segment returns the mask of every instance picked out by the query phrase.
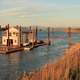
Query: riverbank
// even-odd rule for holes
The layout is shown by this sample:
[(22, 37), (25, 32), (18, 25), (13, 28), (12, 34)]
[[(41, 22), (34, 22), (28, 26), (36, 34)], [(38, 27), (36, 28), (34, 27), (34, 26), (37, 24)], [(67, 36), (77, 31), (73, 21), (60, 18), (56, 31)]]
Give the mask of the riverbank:
[(80, 78), (80, 43), (79, 43), (75, 45), (74, 45), (69, 49), (66, 50), (64, 56), (56, 61), (55, 62), (54, 64), (48, 64), (44, 66), (44, 67), (39, 70), (29, 73), (25, 73), (21, 76), (20, 76), (18, 80), (79, 80)]

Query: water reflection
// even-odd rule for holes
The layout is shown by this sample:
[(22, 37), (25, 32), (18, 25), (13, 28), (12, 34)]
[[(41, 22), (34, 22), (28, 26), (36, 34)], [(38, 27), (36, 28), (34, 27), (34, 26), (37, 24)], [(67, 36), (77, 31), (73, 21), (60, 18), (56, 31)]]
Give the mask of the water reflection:
[[(20, 70), (20, 62), (22, 58), (22, 55), (18, 53), (14, 53), (4, 56), (8, 59), (6, 59), (7, 65), (5, 67), (6, 71), (5, 69), (6, 74), (4, 76), (2, 80), (17, 80), (15, 79), (19, 76), (21, 68)], [(4, 73), (3, 72), (3, 74), (4, 74)], [(1, 77), (2, 77), (2, 76), (1, 75)]]
[[(58, 33), (54, 33), (54, 40), (53, 38), (54, 43), (53, 45), (53, 42), (51, 46), (41, 46), (37, 48), (34, 49), (34, 50), (27, 52), (27, 51), (15, 53), (10, 54), (6, 55), (0, 55), (0, 80), (16, 80), (16, 77), (17, 79), (19, 75), (25, 71), (28, 72), (33, 71), (40, 68), (47, 63), (51, 61), (53, 62), (55, 58), (56, 59), (63, 55), (64, 51), (64, 49), (68, 47), (68, 43), (67, 45), (68, 41), (67, 38), (67, 34), (56, 32)], [(80, 42), (79, 39), (80, 41), (80, 37), (79, 33), (75, 34), (72, 34), (72, 41), (76, 43), (76, 42)], [(44, 36), (42, 33), (41, 37), (43, 38)], [(46, 33), (45, 35), (47, 36)], [(63, 38), (62, 36), (63, 34)]]

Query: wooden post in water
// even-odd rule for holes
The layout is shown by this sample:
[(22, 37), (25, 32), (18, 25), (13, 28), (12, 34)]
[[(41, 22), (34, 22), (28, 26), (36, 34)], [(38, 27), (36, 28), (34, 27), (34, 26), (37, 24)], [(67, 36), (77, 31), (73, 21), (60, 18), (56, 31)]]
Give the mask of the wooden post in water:
[(22, 33), (21, 35), (22, 30), (21, 32), (21, 27), (20, 25), (19, 31), (20, 35), (19, 33), (20, 37), (19, 35), (20, 41), (20, 48), (22, 45), (22, 38), (21, 40), (22, 36), (21, 37)]
[(20, 28), (17, 24), (16, 27), (19, 31), (18, 38), (18, 43), (19, 45), (18, 46), (20, 47)]
[(53, 44), (54, 46), (54, 28), (52, 28), (52, 32)]
[(0, 28), (1, 30), (1, 26), (0, 24)]
[(69, 49), (72, 44), (71, 41), (72, 43), (71, 38), (71, 27), (69, 27), (68, 30), (68, 41)]
[(7, 44), (8, 48), (10, 46), (9, 42), (10, 44), (9, 35), (9, 23), (7, 26), (8, 31), (8, 35)]
[(34, 45), (34, 29), (33, 28), (31, 29), (32, 35), (32, 48)]
[(50, 27), (48, 27), (48, 45), (51, 45), (50, 38)]
[(31, 32), (32, 27), (31, 29), (31, 26), (29, 28)]
[(36, 38), (36, 43), (38, 40), (38, 27), (36, 26), (35, 36)]

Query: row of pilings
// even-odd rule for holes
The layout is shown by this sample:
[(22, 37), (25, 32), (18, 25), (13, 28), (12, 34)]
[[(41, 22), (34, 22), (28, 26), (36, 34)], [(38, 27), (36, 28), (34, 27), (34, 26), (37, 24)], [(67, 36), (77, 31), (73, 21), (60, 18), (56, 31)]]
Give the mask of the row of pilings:
[[(52, 42), (55, 46), (55, 38), (54, 33), (57, 31), (55, 29), (57, 28), (52, 27), (49, 27), (45, 28), (47, 32), (47, 41), (49, 46), (51, 43), (51, 41), (54, 41)], [(67, 33), (68, 37), (67, 36), (69, 48), (73, 43), (72, 42), (71, 36), (72, 37), (71, 33), (72, 35), (72, 32), (73, 28), (69, 27), (68, 28), (64, 28), (62, 31)], [(40, 30), (40, 27), (36, 26), (32, 27), (32, 26), (27, 27), (31, 30), (29, 31), (32, 31), (34, 33), (33, 36), (33, 41), (35, 37), (37, 42), (39, 38), (39, 34), (38, 33)], [(19, 46), (20, 45), (21, 47), (22, 41), (23, 38), (21, 38), (22, 36), (22, 32), (23, 34), (22, 30), (22, 26), (16, 25), (16, 26), (19, 30), (20, 34), (19, 32), (20, 35), (19, 36), (20, 40), (19, 38), (20, 42)], [(9, 24), (4, 27), (4, 28), (0, 26), (0, 31), (3, 31), (8, 30), (8, 40), (9, 38), (9, 31), (10, 25)], [(11, 46), (9, 44), (6, 46)], [(44, 28), (41, 29), (42, 31), (43, 29)], [(25, 34), (27, 33), (26, 31)], [(59, 29), (58, 30), (59, 32)], [(61, 31), (61, 30), (60, 29), (60, 31)], [(44, 37), (45, 37), (45, 36), (44, 35)], [(46, 39), (45, 38), (45, 40), (46, 40)], [(52, 39), (53, 39), (54, 40), (52, 40)]]

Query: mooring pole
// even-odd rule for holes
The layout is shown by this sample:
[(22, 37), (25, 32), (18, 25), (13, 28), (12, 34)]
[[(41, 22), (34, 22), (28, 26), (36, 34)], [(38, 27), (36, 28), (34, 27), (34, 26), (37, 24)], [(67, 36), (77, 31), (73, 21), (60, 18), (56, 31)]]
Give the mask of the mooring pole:
[(35, 35), (35, 31), (36, 30), (32, 29), (32, 33), (33, 39), (32, 46), (34, 46), (34, 42), (36, 41), (34, 41)]
[(48, 45), (50, 45), (51, 44), (50, 39), (50, 27), (48, 27)]
[(20, 46), (21, 48), (22, 44), (21, 40), (22, 41), (21, 37), (22, 38), (21, 34), (22, 36), (21, 31), (21, 25), (19, 30), (20, 34)]
[(71, 45), (72, 45), (71, 40), (71, 27), (69, 27), (68, 30), (68, 39), (69, 49)]
[(10, 46), (9, 42), (10, 44), (9, 35), (9, 23), (7, 26), (8, 31), (8, 35), (7, 46), (9, 47)]
[(36, 30), (35, 34), (36, 38), (36, 43), (38, 40), (38, 27), (36, 25)]
[(1, 26), (0, 24), (0, 28), (1, 30)]
[(17, 35), (18, 37), (18, 43), (19, 45), (18, 46), (20, 47), (20, 28), (17, 24), (16, 27), (19, 31), (19, 34)]
[(53, 44), (54, 46), (54, 28), (52, 28), (52, 32)]
[(31, 32), (32, 27), (31, 29), (31, 26), (29, 28)]

